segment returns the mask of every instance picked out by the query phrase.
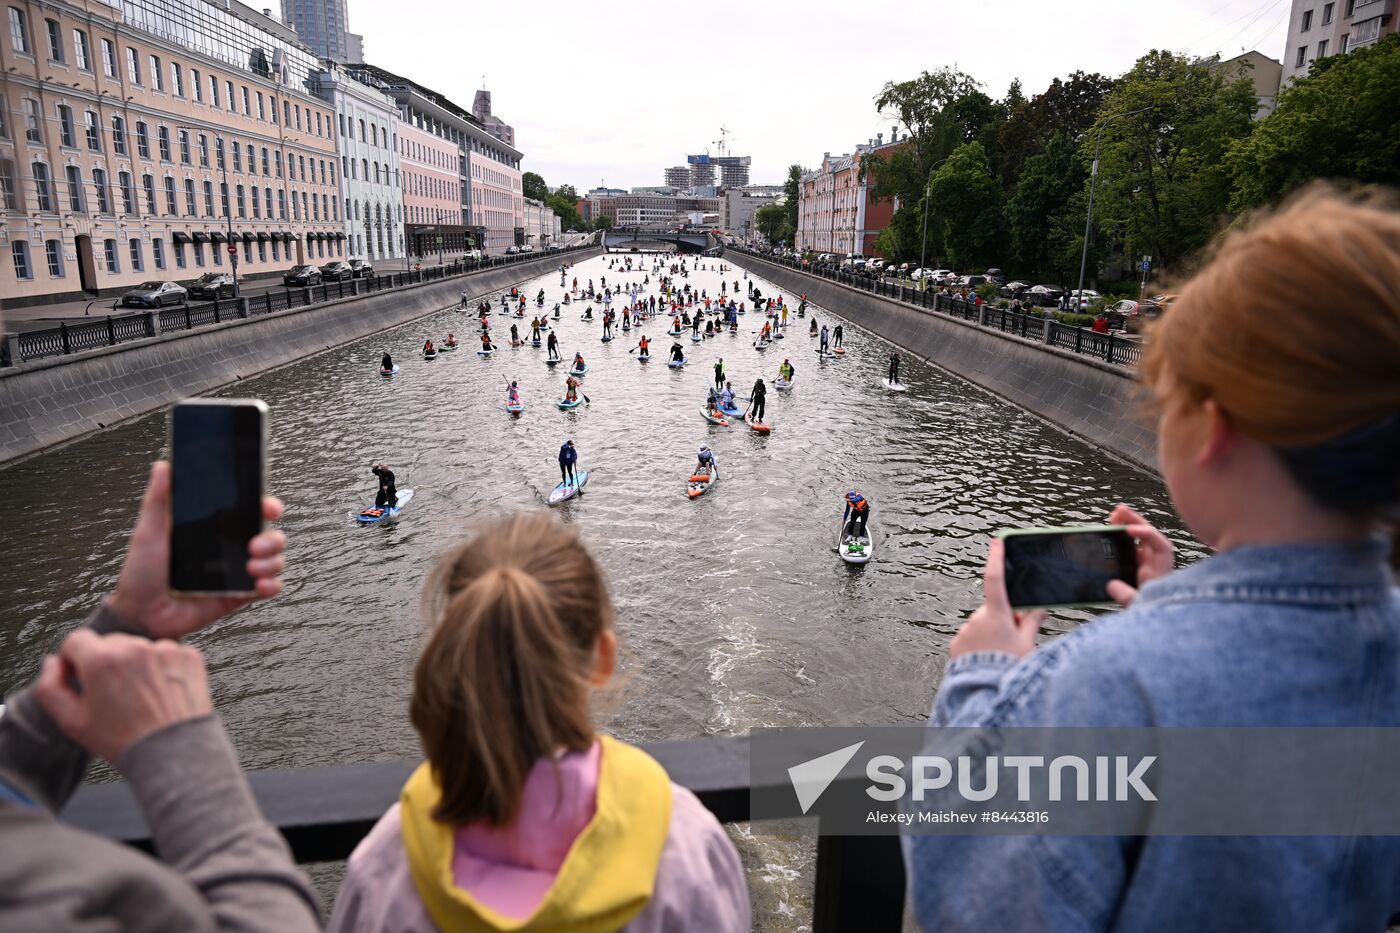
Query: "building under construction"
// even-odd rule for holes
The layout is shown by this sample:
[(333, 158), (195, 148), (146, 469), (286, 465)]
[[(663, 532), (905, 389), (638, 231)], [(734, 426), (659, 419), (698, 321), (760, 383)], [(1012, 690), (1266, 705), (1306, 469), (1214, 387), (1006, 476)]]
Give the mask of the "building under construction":
[(749, 185), (751, 156), (712, 156), (707, 154), (687, 155), (687, 164), (664, 169), (664, 181), (667, 186), (684, 189), (706, 188), (718, 186), (724, 188), (741, 187)]

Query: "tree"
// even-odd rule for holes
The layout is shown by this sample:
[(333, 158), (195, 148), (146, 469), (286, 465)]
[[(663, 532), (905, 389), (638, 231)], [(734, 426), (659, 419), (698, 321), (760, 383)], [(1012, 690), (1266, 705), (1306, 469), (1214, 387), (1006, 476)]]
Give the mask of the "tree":
[(1295, 80), (1281, 90), (1276, 111), (1255, 125), (1253, 133), (1232, 143), (1226, 161), (1232, 182), (1230, 210), (1240, 211), (1275, 200), (1312, 178), (1347, 178), (1369, 183), (1400, 184), (1400, 46), (1400, 36), (1390, 35), (1374, 46), (1316, 60), (1309, 75)]
[(791, 242), (795, 228), (788, 225), (786, 205), (775, 202), (760, 207), (754, 214), (754, 222), (758, 230), (770, 243)]
[(797, 163), (789, 166), (787, 177), (783, 185), (784, 195), (786, 199), (783, 205), (786, 223), (794, 235), (797, 228), (800, 200), (801, 177), (807, 170)]
[(524, 197), (545, 202), (549, 197), (549, 191), (544, 179), (539, 174), (527, 171), (522, 174), (522, 192)]
[(1069, 140), (1076, 140), (1094, 125), (1105, 97), (1114, 85), (1113, 80), (1104, 76), (1077, 71), (1064, 80), (1055, 78), (1045, 91), (1018, 105), (1008, 93), (1008, 117), (998, 128), (998, 174), (1006, 191), (1014, 188), (1024, 164), (1030, 157), (1044, 151), (1050, 140), (1057, 134)]
[(593, 222), (594, 228), (598, 230), (610, 230), (613, 226), (612, 218), (605, 215), (594, 217)]
[(1005, 217), (1010, 236), (1010, 245), (1016, 264), (1027, 272), (1054, 272), (1063, 283), (1066, 270), (1056, 259), (1063, 260), (1066, 239), (1072, 239), (1077, 250), (1082, 234), (1083, 212), (1073, 212), (1069, 206), (1083, 190), (1087, 171), (1073, 143), (1062, 134), (1054, 134), (1043, 152), (1026, 159), (1014, 193), (1005, 205)]
[(965, 98), (975, 94), (986, 101), (972, 77), (946, 66), (932, 73), (925, 71), (917, 78), (902, 82), (887, 82), (875, 101), (878, 111), (896, 116), (908, 131), (908, 143), (886, 155), (863, 160), (876, 177), (875, 197), (898, 197), (907, 204), (917, 199), (935, 164), (971, 138), (967, 121), (977, 119), (981, 110), (980, 102), (964, 102)]
[[(1227, 209), (1231, 181), (1223, 160), (1233, 140), (1248, 136), (1256, 103), (1252, 84), (1244, 79), (1228, 81), (1214, 68), (1214, 59), (1192, 59), (1156, 49), (1143, 56), (1105, 97), (1099, 118), (1102, 146), (1095, 209), (1095, 222), (1130, 247), (1153, 255), (1158, 265), (1169, 266), (1205, 245)], [(1088, 134), (1080, 141), (1081, 154), (1086, 164), (1094, 159), (1095, 134)], [(1151, 111), (1106, 121), (1107, 117), (1149, 107)]]
[(947, 260), (961, 267), (982, 267), (992, 262), (1000, 233), (1001, 213), (1001, 190), (992, 173), (985, 151), (980, 142), (973, 141), (959, 146), (935, 173), (929, 188), (931, 225), (935, 216), (941, 229)]

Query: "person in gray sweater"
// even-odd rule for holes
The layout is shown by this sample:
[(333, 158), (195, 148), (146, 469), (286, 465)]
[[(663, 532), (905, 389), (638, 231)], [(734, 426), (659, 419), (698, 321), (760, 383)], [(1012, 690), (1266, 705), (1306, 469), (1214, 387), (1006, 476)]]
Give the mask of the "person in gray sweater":
[[(46, 658), (35, 683), (8, 698), (0, 733), (0, 930), (244, 931), (312, 931), (320, 928), (320, 905), (280, 835), (261, 815), (211, 700), (202, 656), (177, 641), (254, 600), (230, 598), (173, 598), (167, 587), (170, 466), (156, 463), (115, 591), (66, 639), (58, 655)], [(125, 776), (144, 813), (158, 858), (62, 824), (56, 817), (81, 780), (94, 754), (106, 759)], [(267, 531), (250, 541), (249, 569), (256, 581), (257, 600), (280, 593), (285, 540), (279, 531)], [(280, 517), (281, 503), (269, 498), (263, 508), (268, 519)]]

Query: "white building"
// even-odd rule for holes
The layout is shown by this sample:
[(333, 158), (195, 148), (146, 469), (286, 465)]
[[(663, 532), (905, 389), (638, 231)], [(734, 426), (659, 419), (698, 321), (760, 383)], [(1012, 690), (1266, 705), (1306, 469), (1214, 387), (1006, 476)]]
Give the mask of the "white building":
[(782, 185), (748, 185), (725, 189), (723, 200), (723, 213), (721, 225), (725, 232), (732, 236), (744, 238), (754, 235), (755, 229), (754, 216), (759, 209), (769, 204), (780, 202), (784, 199), (784, 190)]
[(310, 77), (312, 92), (335, 107), (341, 167), (341, 195), (344, 205), (343, 220), (347, 243), (347, 256), (371, 261), (401, 259), (404, 254), (402, 200), (397, 146), (398, 106), (393, 99), (378, 89), (350, 77), (333, 61), (323, 58), (320, 71)]
[(1395, 0), (1292, 0), (1287, 41), (1282, 64), (1282, 84), (1307, 73), (1313, 61), (1335, 54), (1344, 54), (1354, 49), (1374, 44), (1382, 37), (1400, 30), (1400, 16), (1395, 16)]
[(542, 202), (534, 199), (524, 198), (526, 244), (540, 251), (550, 245), (559, 245), (562, 232), (561, 223), (554, 211)]

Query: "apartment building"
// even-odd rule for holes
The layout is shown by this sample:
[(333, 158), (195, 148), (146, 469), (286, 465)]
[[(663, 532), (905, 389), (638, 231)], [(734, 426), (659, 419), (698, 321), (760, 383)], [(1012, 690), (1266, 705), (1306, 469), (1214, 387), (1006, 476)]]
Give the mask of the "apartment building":
[(400, 124), (397, 132), (399, 165), (402, 173), (408, 249), (411, 254), (420, 257), (435, 254), (457, 253), (472, 248), (467, 241), (467, 232), (461, 209), (461, 188), (458, 147), (452, 142), (411, 124)]
[(0, 39), (0, 245), (9, 258), (0, 267), (0, 291), (7, 306), (119, 293), (145, 280), (191, 279), (204, 272), (234, 269), (239, 275), (272, 275), (296, 263), (325, 261), (345, 255), (334, 115), (328, 104), (303, 90), (318, 61), (290, 29), (234, 0), (214, 5), (200, 0), (126, 0), (119, 9), (97, 0), (7, 0), (7, 34)]
[(1334, 54), (1344, 54), (1352, 50), (1374, 44), (1383, 36), (1396, 32), (1400, 24), (1395, 14), (1396, 0), (1293, 0), (1289, 20), (1288, 38), (1283, 60), (1282, 82), (1286, 83), (1298, 75), (1306, 75), (1313, 61)]
[(348, 256), (372, 261), (404, 259), (404, 199), (399, 161), (398, 114), (396, 102), (381, 91), (348, 76), (334, 61), (322, 59), (320, 69), (312, 78), (312, 92), (335, 108), (341, 171), (342, 221)]

